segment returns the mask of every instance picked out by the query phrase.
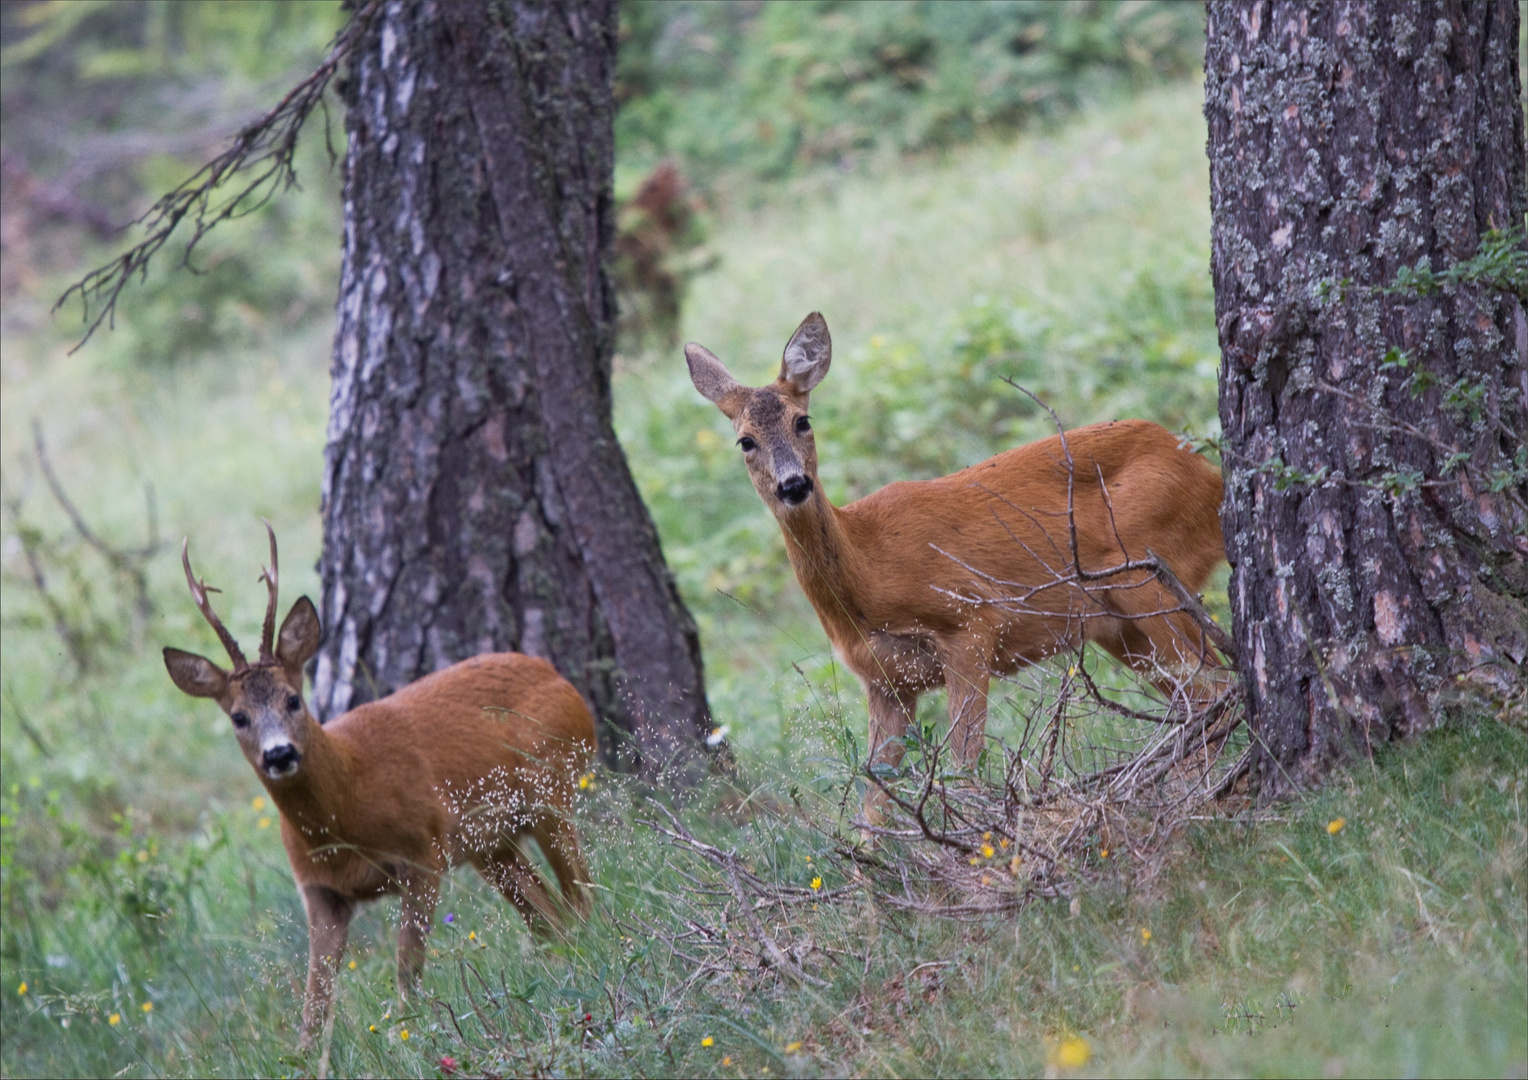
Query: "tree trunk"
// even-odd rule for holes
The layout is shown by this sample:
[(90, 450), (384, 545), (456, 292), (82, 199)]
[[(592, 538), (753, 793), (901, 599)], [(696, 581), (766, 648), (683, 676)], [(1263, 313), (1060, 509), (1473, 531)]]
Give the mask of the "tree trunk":
[(470, 655), (511, 649), (548, 658), (584, 695), (602, 723), (606, 755), (635, 756), (648, 771), (677, 763), (692, 773), (709, 726), (697, 633), (662, 559), (658, 539), (612, 430), (610, 391), (615, 301), (603, 267), (612, 241), (614, 3), (388, 3), (355, 46), (342, 93), (346, 108), (345, 236), (324, 484), (323, 617), (327, 637), (315, 669), (315, 700), (321, 716), (330, 717)]
[(1223, 513), (1235, 630), (1264, 797), (1301, 785), (1351, 753), (1433, 725), (1461, 680), (1475, 692), (1512, 693), (1528, 648), (1528, 552), (1520, 454), (1528, 428), (1528, 329), (1521, 301), (1510, 293), (1473, 284), (1422, 295), (1382, 292), (1405, 266), (1443, 268), (1475, 255), (1483, 232), (1522, 225), (1525, 206), (1517, 3), (1260, 2), (1211, 2), (1205, 70), (1213, 219), (1212, 265), (1222, 357), (1220, 396), (1226, 489)]

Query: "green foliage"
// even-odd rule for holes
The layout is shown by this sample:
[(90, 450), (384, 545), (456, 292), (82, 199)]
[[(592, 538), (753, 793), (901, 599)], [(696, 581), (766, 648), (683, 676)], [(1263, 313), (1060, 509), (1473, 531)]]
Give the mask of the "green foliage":
[(1475, 285), (1513, 294), (1528, 303), (1528, 242), (1522, 225), (1506, 230), (1490, 230), (1483, 234), (1476, 255), (1435, 273), (1426, 260), (1413, 267), (1401, 267), (1393, 283), (1380, 291), (1389, 294), (1429, 296), (1444, 288)]
[(1054, 116), (1108, 90), (1196, 69), (1202, 55), (1203, 14), (1189, 5), (1153, 2), (1123, 4), (902, 0), (887, 3), (771, 2), (755, 5), (634, 1), (622, 5), (617, 146), (623, 161), (649, 163), (671, 156), (706, 183), (728, 170), (772, 178), (821, 164), (845, 166), (864, 154), (914, 152), (953, 146), (992, 132), (1012, 131), (1030, 119)]
[(138, 0), (130, 5), (111, 0), (34, 0), (7, 6), (7, 39), (0, 61), (9, 76), (34, 76), (43, 70), (63, 84), (117, 93), (111, 106), (118, 109), (147, 108), (147, 102), (127, 100), (171, 82), (193, 85), (214, 72), (247, 84), (283, 76), (329, 42), (341, 19), (338, 0), (298, 0), (277, 4), (227, 4), (206, 0)]

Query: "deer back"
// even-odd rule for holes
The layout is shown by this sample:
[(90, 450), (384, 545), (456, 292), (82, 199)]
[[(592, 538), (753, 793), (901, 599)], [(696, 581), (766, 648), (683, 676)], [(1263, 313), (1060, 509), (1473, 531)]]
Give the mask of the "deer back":
[(1041, 610), (1068, 610), (1064, 590), (1045, 588), (1071, 572), (1074, 540), (1080, 568), (1095, 572), (1158, 552), (1190, 588), (1200, 588), (1224, 554), (1218, 511), (1222, 493), (1220, 473), (1157, 424), (1128, 419), (1086, 427), (1028, 444), (937, 480), (895, 482), (841, 509), (841, 518), (859, 579), (856, 591), (864, 617), (873, 624), (919, 620), (933, 629), (949, 629), (949, 620), (969, 618), (953, 595), (1030, 592), (1026, 606)]

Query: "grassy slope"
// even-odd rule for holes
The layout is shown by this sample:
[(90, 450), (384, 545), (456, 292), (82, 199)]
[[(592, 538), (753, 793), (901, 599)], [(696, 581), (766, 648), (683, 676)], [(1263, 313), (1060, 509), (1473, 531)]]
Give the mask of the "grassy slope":
[[(340, 995), (335, 1072), (435, 1076), (440, 1055), (499, 1072), (1039, 1074), (1051, 1040), (1082, 1033), (1102, 1074), (1492, 1074), (1521, 1070), (1528, 1059), (1528, 832), (1523, 809), (1528, 752), (1523, 735), (1486, 721), (1400, 751), (1265, 822), (1199, 826), (1167, 873), (1148, 883), (1125, 866), (1077, 907), (1037, 906), (1016, 920), (957, 927), (873, 916), (855, 903), (801, 914), (793, 931), (820, 946), (810, 966), (828, 985), (796, 989), (750, 969), (700, 978), (640, 924), (673, 925), (695, 892), (679, 872), (691, 868), (634, 825), (626, 791), (610, 786), (590, 804), (586, 826), (600, 913), (571, 943), (533, 948), (509, 911), (466, 874), (450, 882), (426, 982), (438, 1006), (404, 1014), (389, 998), (393, 904), (373, 906), (358, 922)], [(935, 411), (917, 390), (949, 368), (987, 295), (1006, 325), (1049, 325), (1020, 372), (1074, 423), (1105, 415), (1147, 415), (1206, 428), (1213, 411), (1205, 274), (1206, 196), (1196, 89), (1183, 86), (1101, 112), (1051, 136), (975, 150), (888, 176), (816, 183), (717, 229), (720, 270), (696, 286), (685, 333), (713, 347), (744, 379), (764, 381), (795, 321), (813, 307), (826, 311), (838, 340), (834, 371), (813, 405), (835, 495), (982, 456), (989, 441), (1043, 433), (1040, 416), (964, 439), (939, 430), (861, 434), (886, 415)], [(95, 677), (73, 678), (45, 628), (27, 626), (28, 596), (10, 579), (4, 584), (4, 950), (0, 954), (0, 1073), (7, 1075), (252, 1075), (312, 1069), (288, 1055), (305, 957), (301, 915), (256, 785), (219, 718), (174, 695), (154, 654), (164, 641), (210, 648), (168, 554), (151, 567), (158, 613), (140, 651), (115, 654)], [(156, 484), (167, 536), (193, 535), (208, 578), (249, 586), (261, 549), (256, 516), (269, 515), (282, 535), (288, 589), (313, 588), (326, 345), (321, 333), (173, 376), (137, 376), (90, 350), (73, 358), (37, 333), (6, 337), (0, 436), (7, 495), (23, 489), (27, 417), (41, 415), (76, 498), (117, 537), (138, 535), (140, 481)], [(819, 628), (785, 576), (775, 530), (750, 490), (719, 417), (691, 391), (675, 355), (630, 361), (618, 384), (621, 433), (689, 598), (701, 617), (714, 701), (754, 773), (774, 787), (819, 770), (829, 728), (863, 723), (857, 689), (836, 686)], [(840, 873), (795, 825), (760, 821), (741, 829), (704, 825), (790, 879)], [(1156, 328), (1141, 346), (1165, 365), (1091, 383), (1079, 378), (1118, 347), (1120, 320)], [(254, 634), (259, 590), (234, 587), (224, 601), (237, 633)], [(504, 995), (464, 992), (458, 966), (469, 958)], [(466, 1014), (493, 1019), (514, 1037), (493, 1045)], [(45, 759), (17, 728), (24, 714), (53, 752)], [(28, 511), (56, 530), (34, 482)]]

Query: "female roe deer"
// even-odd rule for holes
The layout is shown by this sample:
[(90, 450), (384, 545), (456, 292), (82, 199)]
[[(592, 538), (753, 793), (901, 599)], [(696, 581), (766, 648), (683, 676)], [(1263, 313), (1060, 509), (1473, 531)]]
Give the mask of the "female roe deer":
[(896, 482), (839, 509), (821, 491), (807, 399), (830, 369), (831, 342), (826, 321), (815, 311), (804, 320), (785, 347), (779, 377), (763, 389), (741, 386), (713, 354), (694, 342), (684, 347), (692, 383), (732, 421), (753, 485), (781, 526), (792, 567), (837, 653), (862, 681), (869, 699), (869, 760), (895, 766), (919, 693), (944, 685), (948, 693), (951, 744), (959, 764), (972, 766), (983, 745), (989, 680), (1090, 641), (1169, 689), (1164, 669), (1190, 673), (1217, 666), (1199, 628), (1152, 572), (1141, 568), (1093, 577), (1155, 553), (1188, 589), (1198, 591), (1225, 554), (1218, 514), (1223, 485), (1219, 473), (1158, 425), (1136, 419), (1097, 424), (1022, 446), (940, 479)]
[[(233, 661), (232, 672), (184, 650), (164, 648), (165, 664), (175, 685), (190, 696), (215, 699), (232, 720), (240, 746), (280, 813), (281, 836), (308, 918), (310, 953), (300, 1047), (309, 1047), (325, 1022), (355, 905), (392, 892), (403, 896), (396, 968), (399, 992), (406, 995), (418, 979), (441, 877), (454, 863), (469, 862), (518, 909), (529, 925), (561, 923), (563, 905), (582, 918), (591, 906), (583, 885), (587, 872), (570, 814), (575, 785), (595, 746), (592, 719), (579, 693), (544, 660), (514, 653), (487, 654), (457, 663), (319, 726), (302, 697), (303, 667), (320, 646), (319, 616), (306, 596), (295, 602), (276, 635), (277, 543), (268, 523), (270, 566), (261, 576), (269, 590), (258, 661), (251, 665), (209, 604), (206, 584), (193, 576), (186, 544), (182, 561), (193, 598)], [(563, 904), (555, 901), (519, 845), (534, 837), (559, 880)]]

